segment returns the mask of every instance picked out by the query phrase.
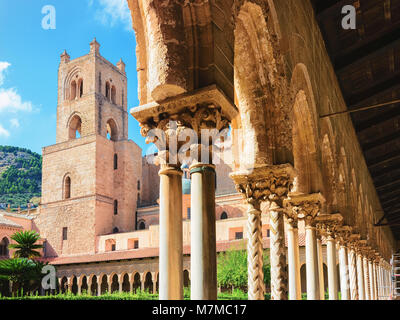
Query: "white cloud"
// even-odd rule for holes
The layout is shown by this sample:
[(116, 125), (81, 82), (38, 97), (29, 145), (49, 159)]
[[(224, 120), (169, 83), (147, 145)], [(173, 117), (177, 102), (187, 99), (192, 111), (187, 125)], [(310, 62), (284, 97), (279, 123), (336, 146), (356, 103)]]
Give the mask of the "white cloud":
[(10, 119), (10, 121), (11, 127), (15, 128), (19, 128), (20, 126), (19, 120), (16, 118), (12, 118), (14, 119)]
[(0, 137), (6, 137), (6, 138), (10, 136), (10, 134), (8, 130), (6, 130), (0, 123)]
[(31, 112), (33, 108), (32, 103), (29, 101), (22, 101), (21, 97), (14, 88), (6, 89), (0, 88), (0, 112), (16, 112), (20, 111)]
[(4, 72), (11, 64), (7, 62), (1, 61), (0, 62), (0, 86), (3, 85), (4, 79)]
[[(98, 3), (101, 8), (102, 9), (96, 10), (96, 19), (105, 25), (108, 25), (112, 27), (120, 23), (123, 25), (125, 30), (129, 31), (133, 31), (132, 28), (131, 14), (126, 0), (98, 0)], [(93, 5), (94, 0), (88, 0), (89, 7)]]

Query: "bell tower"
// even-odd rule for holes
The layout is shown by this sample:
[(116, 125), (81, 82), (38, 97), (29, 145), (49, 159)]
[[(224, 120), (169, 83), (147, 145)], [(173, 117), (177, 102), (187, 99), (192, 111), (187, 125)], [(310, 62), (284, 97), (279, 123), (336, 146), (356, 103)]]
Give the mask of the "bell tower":
[(42, 194), (40, 214), (36, 220), (43, 237), (47, 238), (51, 255), (69, 255), (93, 253), (97, 251), (97, 236), (113, 233), (133, 231), (135, 227), (135, 218), (139, 180), (141, 176), (141, 149), (132, 141), (128, 139), (127, 82), (124, 63), (121, 59), (115, 66), (100, 55), (100, 44), (94, 39), (90, 44), (90, 52), (86, 55), (72, 60), (66, 51), (62, 52), (58, 73), (58, 96), (56, 144), (43, 148)]

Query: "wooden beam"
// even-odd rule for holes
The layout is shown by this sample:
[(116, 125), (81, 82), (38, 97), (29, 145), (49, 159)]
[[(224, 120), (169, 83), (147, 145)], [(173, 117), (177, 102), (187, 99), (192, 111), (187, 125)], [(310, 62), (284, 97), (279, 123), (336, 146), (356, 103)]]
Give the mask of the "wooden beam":
[(372, 161), (367, 161), (367, 164), (370, 171), (371, 169), (371, 171), (377, 167), (381, 167), (388, 164), (388, 163), (396, 160), (400, 160), (400, 150), (396, 150), (381, 156), (380, 156), (376, 158)]
[(360, 141), (363, 151), (366, 152), (381, 145), (390, 143), (398, 139), (400, 139), (400, 131), (398, 131), (386, 136), (379, 138), (374, 141), (368, 143), (362, 144), (362, 141)]
[[(377, 115), (369, 119), (362, 122), (354, 125), (356, 132), (362, 132), (362, 131), (370, 129), (372, 127), (377, 126), (387, 121), (395, 118), (400, 117), (400, 104), (397, 105), (399, 106), (385, 112), (381, 111), (380, 114)], [(392, 106), (395, 105), (394, 103)]]

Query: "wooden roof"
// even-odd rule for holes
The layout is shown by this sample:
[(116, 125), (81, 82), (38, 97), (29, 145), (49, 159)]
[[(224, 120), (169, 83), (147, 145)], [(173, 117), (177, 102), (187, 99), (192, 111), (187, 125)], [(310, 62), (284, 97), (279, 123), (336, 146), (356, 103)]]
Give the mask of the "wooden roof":
[[(359, 108), (388, 102), (400, 99), (400, 0), (311, 0), (330, 56), (349, 110), (354, 110)], [(370, 172), (380, 199), (383, 210), (380, 225), (390, 224), (396, 238), (400, 240), (400, 104), (396, 103), (382, 107), (351, 113), (351, 117)], [(344, 30), (341, 25), (343, 16), (342, 7), (349, 4), (354, 5), (357, 10), (357, 30)]]

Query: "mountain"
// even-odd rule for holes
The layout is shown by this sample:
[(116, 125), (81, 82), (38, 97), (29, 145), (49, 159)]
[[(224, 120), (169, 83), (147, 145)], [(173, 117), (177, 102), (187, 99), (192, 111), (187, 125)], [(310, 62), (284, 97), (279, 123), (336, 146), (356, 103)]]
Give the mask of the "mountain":
[(0, 208), (5, 208), (7, 204), (11, 204), (11, 208), (16, 208), (19, 206), (22, 208), (26, 208), (28, 202), (32, 202), (32, 198), (36, 197), (40, 197), (41, 191), (42, 156), (28, 149), (9, 146), (0, 146)]

